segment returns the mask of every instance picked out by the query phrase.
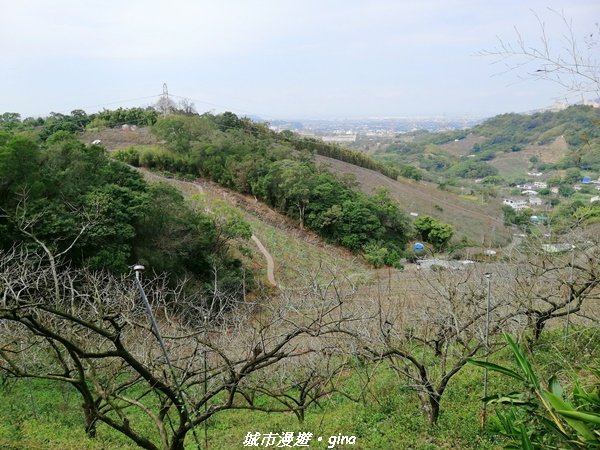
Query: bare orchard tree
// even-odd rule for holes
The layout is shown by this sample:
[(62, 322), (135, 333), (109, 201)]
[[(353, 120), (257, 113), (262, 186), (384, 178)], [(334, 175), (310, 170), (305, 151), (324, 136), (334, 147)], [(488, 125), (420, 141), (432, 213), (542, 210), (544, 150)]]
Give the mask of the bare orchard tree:
[[(344, 363), (331, 349), (344, 322), (353, 320), (341, 307), (345, 299), (335, 291), (309, 290), (298, 294), (289, 292), (285, 298), (271, 298), (269, 302), (237, 303), (231, 313), (198, 306), (200, 299), (184, 298), (183, 289), (171, 290), (163, 277), (145, 281), (145, 289), (160, 326), (172, 370), (166, 364), (154, 331), (150, 326), (132, 277), (118, 278), (112, 275), (72, 269), (55, 260), (49, 265), (46, 253), (35, 253), (21, 248), (0, 254), (0, 372), (7, 376), (44, 379), (70, 384), (81, 396), (87, 434), (94, 436), (99, 422), (118, 431), (144, 449), (182, 450), (188, 433), (219, 411), (235, 409), (259, 410), (268, 412), (293, 411), (301, 418), (306, 407), (331, 391), (333, 382)], [(285, 399), (287, 387), (300, 389), (299, 397)], [(178, 304), (176, 316), (170, 304)], [(296, 372), (296, 366), (302, 366), (305, 370)]]
[[(404, 386), (413, 389), (417, 394), (424, 412), (432, 425), (436, 423), (440, 414), (440, 403), (450, 381), (465, 365), (469, 358), (492, 351), (497, 347), (492, 343), (486, 347), (486, 315), (487, 287), (483, 271), (473, 268), (463, 270), (433, 269), (420, 270), (408, 281), (414, 288), (404, 285), (399, 287), (397, 293), (392, 289), (374, 299), (364, 306), (375, 311), (375, 318), (348, 332), (356, 338), (363, 354), (371, 360), (386, 361), (390, 369), (397, 373)], [(511, 315), (505, 307), (502, 297), (493, 296), (490, 307), (491, 316), (489, 332), (493, 335), (510, 326)]]
[(546, 23), (540, 15), (534, 13), (539, 27), (539, 43), (527, 42), (520, 30), (515, 27), (515, 36), (513, 40), (499, 38), (497, 47), (491, 50), (481, 51), (482, 55), (495, 57), (498, 63), (504, 62), (508, 71), (520, 71), (525, 70), (528, 78), (547, 80), (558, 84), (571, 93), (590, 93), (596, 95), (600, 92), (600, 63), (598, 59), (599, 35), (600, 29), (597, 22), (595, 30), (591, 30), (586, 34), (577, 32), (571, 20), (563, 13), (548, 8), (550, 21), (559, 22), (557, 27), (559, 31), (549, 31)]
[(581, 323), (590, 320), (597, 321), (598, 307), (594, 308), (594, 300), (600, 299), (600, 241), (597, 228), (592, 227), (586, 232), (571, 233), (563, 236), (560, 243), (545, 243), (539, 240), (530, 240), (515, 257), (512, 266), (514, 281), (509, 295), (514, 299), (518, 314), (525, 316), (534, 340), (538, 339), (548, 323), (563, 319), (565, 324), (575, 320)]
[[(313, 404), (321, 408), (320, 400), (338, 391), (338, 381), (343, 377), (349, 366), (347, 358), (339, 357), (330, 357), (324, 358), (321, 353), (312, 352), (301, 358), (288, 358), (282, 361), (268, 373), (264, 371), (253, 373), (247, 380), (248, 385), (253, 387), (247, 391), (253, 396), (263, 396), (263, 402), (267, 399), (271, 399), (272, 408), (282, 408), (287, 411), (293, 411), (300, 423), (304, 422), (306, 410)], [(332, 352), (327, 352), (328, 356), (332, 356)], [(315, 342), (313, 343), (319, 345), (323, 342)], [(252, 403), (255, 399), (247, 399)]]

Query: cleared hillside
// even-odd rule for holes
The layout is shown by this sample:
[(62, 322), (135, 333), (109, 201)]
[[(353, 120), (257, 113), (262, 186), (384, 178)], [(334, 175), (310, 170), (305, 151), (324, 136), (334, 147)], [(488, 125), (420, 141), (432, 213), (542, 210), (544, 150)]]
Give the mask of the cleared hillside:
[[(293, 286), (302, 278), (315, 276), (319, 279), (328, 279), (334, 274), (344, 277), (370, 276), (368, 269), (354, 254), (342, 248), (324, 243), (316, 234), (300, 229), (288, 218), (253, 198), (222, 187), (211, 181), (199, 179), (192, 182), (174, 179), (142, 169), (138, 169), (150, 183), (165, 182), (179, 189), (188, 200), (203, 208), (216, 212), (225, 205), (241, 213), (244, 218), (251, 226), (253, 233), (273, 257), (275, 265), (274, 273), (277, 284), (281, 287)], [(246, 261), (250, 267), (262, 274), (261, 278), (267, 281), (267, 262), (255, 242), (240, 242), (239, 245), (248, 250), (239, 256)]]
[(517, 152), (499, 153), (489, 164), (499, 170), (499, 175), (506, 178), (515, 177), (524, 177), (528, 171), (534, 167), (531, 161), (533, 157), (540, 163), (553, 164), (557, 163), (568, 154), (569, 148), (564, 136), (559, 136), (554, 141), (547, 145), (539, 144), (531, 144), (524, 147), (521, 151)]
[(465, 237), (477, 243), (493, 241), (504, 245), (510, 238), (510, 231), (503, 225), (501, 208), (499, 203), (482, 205), (469, 200), (463, 199), (454, 194), (440, 190), (433, 184), (421, 181), (413, 181), (407, 180), (395, 181), (377, 172), (337, 160), (321, 156), (315, 156), (318, 162), (337, 174), (350, 174), (355, 177), (359, 188), (366, 193), (372, 193), (379, 188), (384, 188), (388, 190), (393, 198), (400, 203), (403, 208), (412, 213), (432, 215), (453, 225), (457, 232), (457, 237)]
[(456, 139), (446, 143), (439, 145), (440, 149), (454, 156), (464, 156), (469, 154), (475, 144), (480, 144), (485, 141), (485, 138), (481, 136), (477, 136), (473, 134), (468, 134), (465, 138), (461, 139)]
[[(499, 205), (481, 204), (438, 189), (435, 185), (422, 181), (418, 182), (406, 179), (395, 181), (378, 172), (328, 157), (317, 155), (315, 160), (337, 174), (351, 174), (356, 177), (360, 190), (370, 195), (379, 187), (385, 187), (407, 212), (432, 215), (453, 225), (458, 238), (464, 237), (476, 243), (487, 243), (492, 241), (500, 245), (506, 244), (510, 238), (510, 232), (503, 226), (502, 213)], [(152, 135), (143, 129), (136, 130), (122, 129), (110, 129), (85, 133), (81, 140), (89, 142), (99, 138), (109, 151), (116, 150), (133, 145), (148, 145), (157, 144)], [(276, 215), (277, 219), (269, 224), (277, 223), (289, 230), (295, 229), (294, 223), (275, 211), (263, 205), (266, 209), (256, 210), (260, 204), (232, 190), (226, 189), (215, 183), (210, 183), (212, 192), (221, 192), (223, 198), (234, 199), (248, 211), (254, 210), (253, 217), (263, 219)], [(302, 232), (302, 239), (311, 242), (315, 245), (324, 245), (314, 234)], [(275, 242), (279, 241), (274, 234), (269, 232)], [(299, 251), (303, 255), (308, 253)], [(186, 183), (173, 180), (178, 183)], [(192, 185), (191, 189), (197, 189)]]

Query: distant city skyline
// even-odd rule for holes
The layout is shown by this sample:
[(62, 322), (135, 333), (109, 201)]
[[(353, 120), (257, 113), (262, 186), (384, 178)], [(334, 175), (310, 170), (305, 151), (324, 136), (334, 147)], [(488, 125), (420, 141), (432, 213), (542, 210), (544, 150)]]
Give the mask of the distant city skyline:
[(267, 119), (330, 119), (378, 117), (487, 117), (506, 112), (523, 112), (546, 107), (558, 100), (576, 104), (581, 95), (567, 93), (554, 83), (521, 79), (527, 71), (507, 71), (504, 65), (477, 53), (497, 47), (498, 38), (514, 43), (517, 29), (531, 46), (540, 46), (540, 30), (535, 13), (544, 21), (547, 33), (560, 47), (561, 17), (546, 8), (561, 12), (572, 21), (576, 38), (583, 44), (584, 36), (598, 30), (600, 4), (597, 0), (547, 1), (536, 0), (493, 2), (469, 0), (378, 0), (363, 2), (356, 0), (253, 1), (229, 0), (218, 2), (138, 0), (125, 1), (24, 0), (17, 2), (0, 0), (0, 39), (4, 43), (0, 87), (0, 112), (18, 112), (24, 117), (82, 109), (92, 112), (105, 108), (148, 106), (158, 99), (164, 82), (176, 101), (183, 97), (191, 99), (199, 112), (229, 110), (244, 115), (255, 115)]

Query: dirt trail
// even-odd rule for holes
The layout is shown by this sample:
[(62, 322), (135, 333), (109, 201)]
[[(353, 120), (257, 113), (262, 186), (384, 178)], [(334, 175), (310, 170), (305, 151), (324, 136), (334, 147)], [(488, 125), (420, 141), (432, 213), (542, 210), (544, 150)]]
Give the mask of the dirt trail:
[(277, 285), (274, 275), (274, 261), (272, 257), (268, 251), (264, 246), (260, 240), (253, 234), (251, 238), (255, 243), (261, 252), (265, 257), (267, 261), (267, 276), (268, 280), (271, 285), (276, 287)]
[[(165, 182), (189, 194), (193, 194), (199, 192), (205, 192), (205, 187), (201, 186), (198, 182), (188, 182), (167, 177), (153, 173), (145, 169), (132, 167), (142, 173), (146, 180), (153, 182)], [(269, 284), (276, 287), (277, 285), (274, 274), (274, 261), (270, 253), (258, 238), (253, 234), (251, 238), (265, 258), (267, 262), (267, 276)], [(236, 202), (234, 198), (228, 198), (232, 204), (239, 206), (240, 202)], [(222, 195), (227, 198), (228, 197), (223, 189)]]

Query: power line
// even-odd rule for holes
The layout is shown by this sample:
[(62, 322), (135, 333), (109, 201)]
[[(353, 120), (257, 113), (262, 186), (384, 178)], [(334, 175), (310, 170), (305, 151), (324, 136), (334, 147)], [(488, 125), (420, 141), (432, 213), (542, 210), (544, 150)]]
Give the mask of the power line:
[(209, 105), (214, 107), (221, 108), (232, 111), (239, 111), (239, 112), (256, 116), (277, 120), (281, 120), (280, 118), (267, 114), (258, 113), (253, 111), (245, 110), (246, 109), (232, 107), (218, 104), (186, 96), (182, 96), (173, 94), (169, 94), (172, 96), (184, 100), (191, 100), (195, 102)]
[(83, 110), (100, 107), (136, 101), (145, 100), (153, 98), (159, 98), (163, 94), (155, 94), (151, 95), (133, 98), (117, 100), (105, 102), (97, 104), (77, 107), (78, 108), (59, 110), (54, 110), (46, 114), (38, 114), (28, 115), (28, 117), (37, 118), (44, 118), (48, 117), (50, 113), (64, 114), (68, 114), (77, 109)]
[(102, 106), (106, 106), (115, 104), (124, 103), (135, 101), (144, 100), (152, 98), (157, 98), (161, 96), (163, 94), (154, 94), (156, 95), (152, 95), (134, 98), (129, 99), (119, 100), (108, 102), (100, 104), (92, 105), (85, 106), (77, 109), (93, 108)]

